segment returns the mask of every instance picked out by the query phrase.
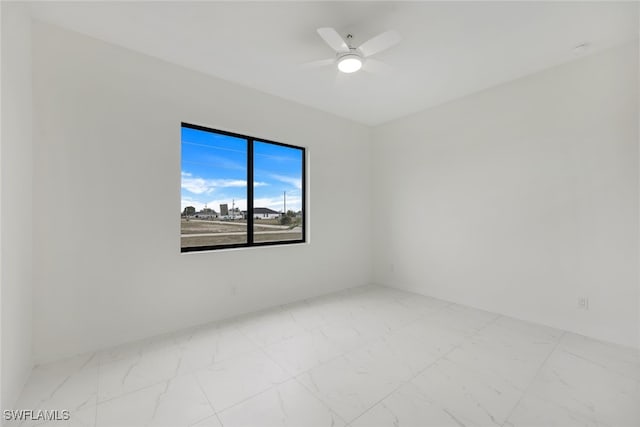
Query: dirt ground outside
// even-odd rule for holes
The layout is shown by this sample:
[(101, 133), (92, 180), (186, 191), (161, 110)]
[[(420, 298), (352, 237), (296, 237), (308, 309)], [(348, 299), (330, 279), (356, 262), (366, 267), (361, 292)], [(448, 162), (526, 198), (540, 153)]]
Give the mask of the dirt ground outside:
[[(181, 219), (181, 234), (193, 234), (216, 233), (241, 232), (246, 231), (246, 222), (237, 221), (224, 221), (192, 220), (188, 220)], [(273, 225), (266, 227), (254, 223), (254, 231), (274, 231)], [(278, 226), (285, 230), (289, 228), (285, 226)]]
[[(227, 221), (187, 220), (181, 219), (181, 247), (217, 246), (219, 245), (242, 244), (247, 242), (246, 229), (246, 221)], [(293, 228), (274, 224), (262, 224), (254, 223), (254, 242), (283, 241), (293, 241), (302, 239), (302, 231), (300, 227)]]

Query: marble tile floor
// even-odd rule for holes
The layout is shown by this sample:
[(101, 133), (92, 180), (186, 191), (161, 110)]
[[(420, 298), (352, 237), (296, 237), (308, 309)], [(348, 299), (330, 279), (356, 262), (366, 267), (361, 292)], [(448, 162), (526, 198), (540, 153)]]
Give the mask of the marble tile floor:
[(385, 426), (542, 426), (640, 426), (640, 356), (638, 351), (594, 340), (575, 334), (423, 296), (382, 287), (362, 287), (237, 318), (36, 367), (17, 404), (18, 409), (69, 409), (69, 421), (7, 423), (11, 426), (79, 426), (112, 427), (164, 426), (177, 427), (345, 426), (360, 427)]

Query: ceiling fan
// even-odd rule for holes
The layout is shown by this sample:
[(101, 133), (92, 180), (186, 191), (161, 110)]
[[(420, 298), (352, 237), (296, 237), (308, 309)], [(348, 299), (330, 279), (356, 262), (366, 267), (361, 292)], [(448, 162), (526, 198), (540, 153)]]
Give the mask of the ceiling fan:
[(329, 65), (335, 63), (340, 71), (346, 73), (352, 73), (361, 69), (365, 61), (373, 66), (373, 68), (387, 68), (385, 63), (368, 58), (397, 44), (401, 39), (400, 35), (395, 30), (387, 31), (376, 36), (363, 43), (357, 47), (351, 46), (352, 35), (348, 34), (345, 39), (333, 28), (329, 27), (317, 28), (318, 34), (330, 47), (336, 51), (336, 57), (312, 62), (306, 66), (316, 66)]

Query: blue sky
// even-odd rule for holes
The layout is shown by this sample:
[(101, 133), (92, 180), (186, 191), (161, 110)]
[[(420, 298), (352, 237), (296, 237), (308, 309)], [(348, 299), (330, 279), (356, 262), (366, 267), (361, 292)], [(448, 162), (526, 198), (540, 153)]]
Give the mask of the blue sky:
[[(236, 207), (246, 210), (246, 170), (247, 140), (183, 127), (182, 131), (181, 190), (181, 211), (187, 206), (194, 206), (198, 211), (206, 205), (218, 212), (220, 203), (227, 203), (231, 209), (234, 198)], [(254, 146), (254, 207), (267, 207), (277, 211), (283, 211), (283, 192), (286, 192), (287, 210), (301, 210), (302, 151), (286, 147), (255, 141)]]

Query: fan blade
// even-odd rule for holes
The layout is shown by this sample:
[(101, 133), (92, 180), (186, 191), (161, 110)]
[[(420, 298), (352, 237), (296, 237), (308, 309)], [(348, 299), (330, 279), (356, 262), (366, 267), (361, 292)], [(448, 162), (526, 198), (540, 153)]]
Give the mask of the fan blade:
[(325, 59), (313, 61), (301, 64), (299, 68), (306, 69), (312, 69), (334, 64), (336, 59), (332, 58), (327, 58), (329, 59)]
[(391, 66), (381, 61), (373, 59), (366, 59), (363, 65), (363, 71), (379, 74), (388, 74), (394, 69)]
[(345, 52), (350, 50), (347, 44), (344, 40), (337, 32), (334, 28), (329, 27), (317, 28), (317, 32), (328, 45), (337, 52)]
[(401, 40), (401, 36), (398, 32), (391, 30), (378, 35), (370, 39), (361, 45), (359, 48), (362, 53), (365, 57), (373, 55), (387, 49), (396, 44)]

